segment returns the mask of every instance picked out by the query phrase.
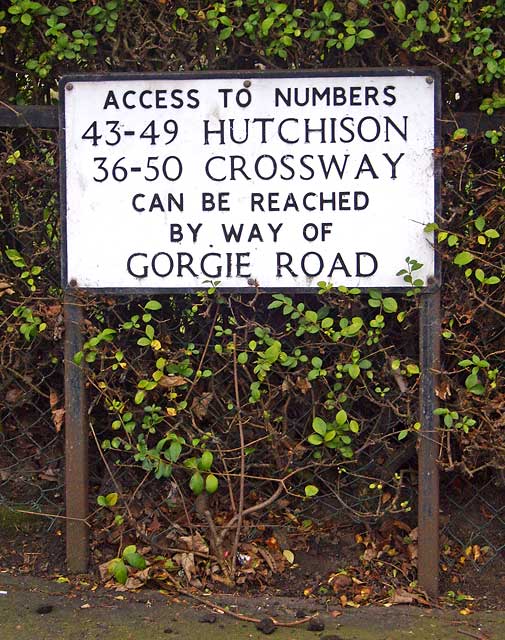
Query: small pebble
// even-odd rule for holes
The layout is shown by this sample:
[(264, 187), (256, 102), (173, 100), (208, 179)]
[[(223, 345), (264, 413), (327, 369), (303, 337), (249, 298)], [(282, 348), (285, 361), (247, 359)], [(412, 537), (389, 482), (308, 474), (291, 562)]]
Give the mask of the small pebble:
[(205, 613), (199, 618), (199, 622), (204, 623), (212, 624), (216, 622), (218, 616), (214, 613)]
[(261, 621), (256, 624), (256, 628), (266, 635), (272, 634), (275, 631), (276, 627), (271, 618), (263, 618)]
[(295, 615), (297, 619), (301, 619), (305, 618), (307, 614), (306, 613), (304, 610), (300, 609), (298, 609)]
[(53, 606), (51, 605), (41, 605), (36, 609), (36, 613), (43, 615), (47, 614), (53, 611)]
[(324, 630), (325, 626), (323, 621), (317, 618), (313, 618), (308, 624), (308, 630), (311, 631), (315, 632), (319, 632)]

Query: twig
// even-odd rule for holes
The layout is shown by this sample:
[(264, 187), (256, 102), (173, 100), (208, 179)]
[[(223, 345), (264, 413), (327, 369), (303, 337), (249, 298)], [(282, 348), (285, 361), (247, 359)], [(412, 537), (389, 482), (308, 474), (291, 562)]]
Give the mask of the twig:
[(121, 496), (122, 501), (124, 504), (129, 517), (131, 521), (134, 521), (133, 515), (131, 511), (128, 503), (122, 493), (122, 490), (105, 457), (103, 453), (94, 428), (91, 422), (89, 422), (89, 426), (94, 439), (101, 458), (109, 474), (118, 494)]
[[(277, 500), (280, 495), (286, 490), (285, 486), (285, 482), (292, 476), (302, 472), (307, 469), (312, 468), (312, 463), (296, 469), (289, 473), (281, 479), (270, 478), (270, 480), (279, 483), (277, 488), (271, 496), (265, 500), (243, 510), (242, 516), (245, 516), (260, 510), (264, 509)], [(229, 529), (233, 527), (237, 521), (238, 514), (236, 514), (224, 525), (223, 525), (219, 539), (221, 543)]]
[[(173, 585), (178, 593), (185, 596), (193, 599), (209, 608), (213, 609), (222, 614), (227, 615), (236, 619), (249, 622), (256, 624), (260, 623), (261, 619), (231, 611), (220, 606), (181, 587), (173, 577), (168, 574), (167, 577)], [(308, 622), (318, 616), (317, 613), (294, 621), (288, 622), (280, 621), (274, 618), (270, 618), (275, 626), (282, 627), (294, 627)]]
[(473, 638), (477, 640), (488, 640), (488, 636), (480, 634), (475, 634), (471, 632), (460, 629), (458, 629), (457, 632), (463, 635)]
[(40, 512), (35, 512), (26, 510), (18, 509), (13, 509), (16, 513), (20, 513), (37, 516), (44, 517), (67, 520), (82, 522), (86, 524), (90, 528), (92, 527), (86, 519), (59, 515)]
[(243, 518), (244, 506), (245, 478), (245, 443), (244, 432), (241, 414), (241, 408), (238, 381), (238, 375), (237, 356), (236, 351), (237, 345), (236, 332), (233, 335), (233, 361), (234, 387), (240, 442), (240, 476), (238, 510), (236, 517), (237, 522), (234, 543), (232, 549), (232, 576), (235, 576), (236, 566), (236, 558), (238, 549)]
[[(200, 372), (209, 347), (210, 341), (213, 335), (214, 328), (218, 315), (219, 307), (216, 307), (216, 309), (209, 332), (207, 338), (198, 366), (198, 370)], [(185, 396), (184, 401), (187, 402), (192, 392), (195, 385), (199, 378), (195, 376)]]

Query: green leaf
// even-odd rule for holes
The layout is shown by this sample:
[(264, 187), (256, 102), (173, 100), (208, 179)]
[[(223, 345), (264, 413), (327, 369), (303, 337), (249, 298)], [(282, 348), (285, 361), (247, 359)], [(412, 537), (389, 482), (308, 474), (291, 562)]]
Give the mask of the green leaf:
[(210, 470), (211, 467), (213, 462), (213, 454), (209, 451), (204, 451), (201, 457), (199, 467), (202, 471), (206, 471)]
[(375, 37), (375, 33), (372, 30), (368, 29), (364, 29), (360, 31), (359, 30), (358, 34), (358, 38), (365, 40)]
[(191, 477), (189, 484), (190, 488), (195, 495), (200, 495), (204, 488), (204, 481), (202, 476), (199, 472), (195, 472)]
[(272, 345), (265, 350), (264, 355), (266, 360), (271, 363), (275, 362), (278, 358), (281, 351), (281, 343), (278, 341), (274, 341)]
[(205, 481), (205, 489), (208, 494), (212, 494), (216, 492), (219, 484), (218, 479), (214, 474), (208, 474)]
[(305, 486), (305, 495), (308, 497), (312, 497), (318, 494), (319, 490), (318, 487), (309, 484)]
[(128, 576), (128, 571), (126, 565), (122, 559), (117, 558), (111, 561), (109, 565), (109, 570), (112, 574), (117, 582), (121, 584), (125, 584), (127, 580)]
[(360, 373), (360, 368), (358, 364), (353, 363), (349, 365), (348, 372), (350, 376), (352, 379), (356, 379), (359, 377)]
[(168, 451), (171, 462), (176, 463), (179, 458), (181, 454), (182, 450), (182, 445), (178, 442), (173, 441), (170, 445)]
[(321, 418), (319, 417), (315, 417), (312, 423), (312, 427), (315, 432), (323, 437), (326, 433), (327, 429), (327, 425), (325, 421)]
[(156, 311), (162, 308), (162, 307), (161, 303), (155, 300), (151, 300), (145, 305), (145, 309), (148, 310), (152, 311)]
[(54, 14), (61, 17), (68, 15), (70, 13), (70, 9), (67, 7), (60, 5), (53, 10)]
[(114, 492), (110, 493), (105, 496), (106, 505), (110, 507), (112, 507), (116, 505), (118, 501), (118, 493)]
[(397, 302), (394, 298), (390, 297), (387, 297), (383, 299), (383, 308), (385, 312), (390, 313), (394, 313), (398, 310), (398, 306)]
[(324, 442), (327, 443), (334, 439), (336, 435), (336, 431), (334, 430), (328, 430), (324, 437)]
[(275, 16), (271, 15), (262, 21), (261, 26), (261, 30), (264, 35), (267, 35), (270, 29), (273, 25), (275, 20)]
[(123, 557), (124, 561), (132, 567), (136, 569), (141, 570), (145, 569), (146, 565), (146, 561), (139, 553), (135, 551), (131, 552), (127, 552), (123, 552)]
[(313, 445), (317, 446), (323, 443), (324, 440), (322, 435), (321, 435), (317, 433), (314, 433), (308, 436), (308, 442)]
[(318, 319), (317, 314), (315, 311), (307, 310), (305, 313), (305, 317), (307, 321), (312, 323), (316, 323)]
[(356, 41), (356, 37), (355, 35), (351, 35), (344, 38), (343, 44), (345, 52), (346, 51), (348, 51), (354, 47)]
[(398, 440), (400, 441), (406, 438), (409, 432), (407, 429), (405, 429), (401, 431), (400, 432), (398, 435)]
[(469, 390), (471, 390), (478, 385), (480, 385), (480, 382), (477, 373), (472, 373), (466, 378), (465, 383), (465, 387)]
[(248, 359), (248, 355), (247, 352), (242, 352), (238, 354), (237, 358), (237, 362), (242, 365), (247, 363)]
[(457, 128), (452, 135), (452, 140), (454, 141), (458, 141), (464, 139), (468, 134), (468, 129), (466, 128)]
[(397, 0), (394, 4), (394, 12), (396, 16), (400, 21), (404, 21), (406, 16), (406, 6), (402, 0)]
[(24, 13), (21, 17), (20, 19), (23, 24), (27, 26), (30, 26), (32, 23), (32, 17), (30, 14)]
[(454, 264), (458, 265), (459, 266), (463, 266), (468, 264), (474, 260), (474, 256), (469, 252), (468, 251), (464, 251), (457, 254), (454, 259)]
[(340, 409), (336, 415), (335, 420), (337, 425), (340, 426), (344, 425), (347, 421), (347, 414), (344, 409)]
[(334, 3), (330, 1), (326, 1), (328, 2), (325, 2), (322, 8), (323, 13), (326, 17), (330, 17), (333, 12), (334, 8)]

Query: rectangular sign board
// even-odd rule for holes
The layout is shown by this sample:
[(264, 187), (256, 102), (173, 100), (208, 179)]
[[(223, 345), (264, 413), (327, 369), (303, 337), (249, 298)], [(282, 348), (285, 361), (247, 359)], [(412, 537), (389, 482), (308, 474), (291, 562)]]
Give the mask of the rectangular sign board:
[(424, 232), (426, 224), (434, 221), (437, 189), (434, 150), (437, 145), (438, 77), (433, 70), (381, 69), (359, 71), (145, 75), (139, 74), (64, 77), (60, 84), (62, 147), (63, 284), (100, 291), (135, 292), (198, 290), (214, 283), (227, 290), (307, 290), (322, 282), (361, 288), (399, 288), (406, 285), (399, 273), (409, 256), (424, 266), (415, 274), (426, 283), (436, 276), (432, 234)]

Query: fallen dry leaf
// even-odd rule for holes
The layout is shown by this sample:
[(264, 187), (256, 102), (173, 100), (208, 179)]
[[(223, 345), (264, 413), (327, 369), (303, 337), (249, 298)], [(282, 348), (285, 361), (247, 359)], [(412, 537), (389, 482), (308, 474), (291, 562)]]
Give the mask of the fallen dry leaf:
[(200, 395), (194, 398), (191, 405), (191, 409), (198, 419), (203, 419), (207, 414), (210, 403), (214, 395), (210, 392), (205, 392)]
[(345, 590), (345, 589), (353, 584), (352, 578), (345, 574), (339, 573), (341, 574), (332, 574), (328, 580), (328, 584), (330, 584), (334, 592), (338, 593)]
[(60, 432), (64, 422), (65, 413), (65, 409), (53, 409), (52, 412), (53, 423), (54, 423), (56, 433)]
[(158, 386), (165, 389), (169, 389), (175, 387), (184, 385), (188, 383), (187, 379), (181, 376), (162, 376), (158, 381)]
[(297, 377), (296, 382), (296, 386), (304, 395), (309, 392), (312, 387), (311, 383), (305, 378), (299, 377)]
[(209, 554), (209, 549), (208, 545), (202, 536), (198, 531), (197, 533), (192, 536), (181, 536), (179, 540), (182, 546), (186, 547), (189, 551), (193, 551), (207, 555)]

